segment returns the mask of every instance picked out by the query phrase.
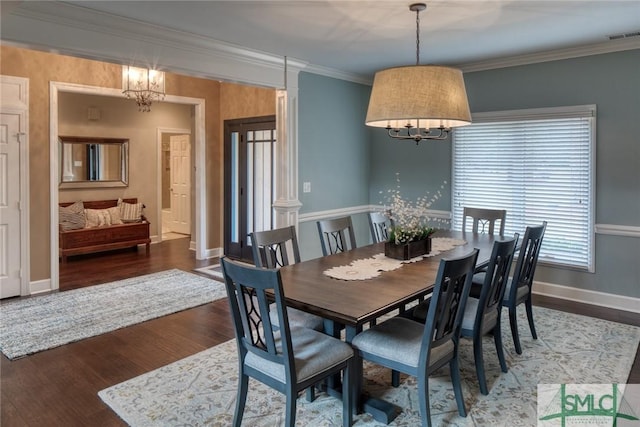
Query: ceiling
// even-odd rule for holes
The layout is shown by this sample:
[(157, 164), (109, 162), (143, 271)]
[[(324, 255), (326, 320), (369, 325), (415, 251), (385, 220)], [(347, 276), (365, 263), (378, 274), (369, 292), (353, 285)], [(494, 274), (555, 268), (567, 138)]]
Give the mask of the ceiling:
[[(173, 29), (196, 40), (214, 40), (281, 57), (287, 56), (315, 67), (330, 69), (370, 78), (376, 70), (397, 65), (414, 64), (416, 55), (416, 14), (409, 11), (407, 1), (324, 0), (312, 1), (83, 1), (63, 2), (66, 8), (59, 8), (57, 20), (65, 19), (60, 14), (70, 6), (83, 9), (83, 13), (96, 11), (98, 20), (106, 22), (117, 17), (124, 18), (133, 26), (147, 24)], [(501, 60), (508, 58), (595, 46), (599, 48), (610, 46), (612, 51), (640, 47), (640, 36), (610, 41), (608, 36), (637, 34), (640, 30), (640, 0), (536, 0), (432, 0), (427, 3), (427, 10), (420, 14), (421, 63), (461, 66)], [(29, 39), (28, 32), (45, 31), (46, 27), (26, 28), (11, 24), (14, 17), (27, 13), (42, 18), (52, 11), (52, 2), (25, 1), (21, 2), (2, 1), (2, 24), (0, 28), (3, 41), (25, 43), (27, 47), (42, 48), (64, 52), (64, 39), (49, 35), (45, 46), (35, 46)], [(124, 58), (141, 54), (133, 51), (136, 45), (124, 44), (113, 48)]]

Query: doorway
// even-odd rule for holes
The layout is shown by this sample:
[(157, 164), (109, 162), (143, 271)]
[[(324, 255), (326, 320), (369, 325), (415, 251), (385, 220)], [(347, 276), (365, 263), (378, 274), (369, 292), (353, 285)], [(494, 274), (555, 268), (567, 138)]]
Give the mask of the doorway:
[(158, 132), (160, 148), (160, 164), (161, 178), (159, 182), (159, 202), (160, 211), (158, 217), (161, 221), (161, 233), (159, 233), (159, 241), (190, 237), (192, 233), (191, 228), (192, 189), (191, 180), (191, 138), (189, 130), (169, 129), (159, 128)]
[(248, 235), (254, 231), (271, 230), (275, 224), (274, 198), (277, 191), (274, 171), (276, 159), (276, 116), (259, 117), (224, 121), (225, 165), (225, 214), (224, 253), (230, 257), (252, 263), (253, 259)]

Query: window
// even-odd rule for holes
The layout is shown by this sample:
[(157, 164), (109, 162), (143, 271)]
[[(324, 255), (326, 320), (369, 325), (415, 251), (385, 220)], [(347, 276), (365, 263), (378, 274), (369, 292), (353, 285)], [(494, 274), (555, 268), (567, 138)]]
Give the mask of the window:
[(467, 206), (507, 210), (505, 235), (519, 232), (522, 238), (526, 226), (539, 224), (545, 219), (548, 223), (539, 259), (541, 263), (549, 263), (593, 271), (593, 247), (595, 151), (595, 105), (553, 108), (474, 114), (472, 125), (454, 129), (452, 185), (453, 229), (461, 229), (463, 207)]

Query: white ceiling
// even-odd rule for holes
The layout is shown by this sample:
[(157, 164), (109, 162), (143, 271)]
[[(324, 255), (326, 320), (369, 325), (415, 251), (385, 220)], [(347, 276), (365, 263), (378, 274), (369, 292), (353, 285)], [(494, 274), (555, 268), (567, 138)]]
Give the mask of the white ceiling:
[[(174, 29), (198, 39), (212, 39), (282, 57), (286, 56), (312, 65), (370, 78), (377, 69), (415, 63), (415, 13), (409, 11), (407, 1), (324, 0), (312, 1), (237, 1), (77, 1), (65, 3), (101, 13), (99, 19), (106, 22), (114, 15), (127, 18), (133, 27), (138, 22)], [(432, 0), (421, 14), (421, 62), (461, 66), (512, 57), (580, 47), (615, 45), (621, 41), (608, 41), (611, 35), (637, 33), (640, 29), (640, 0), (510, 0)], [(0, 29), (3, 40), (18, 43), (30, 40), (28, 33), (44, 30), (39, 28), (17, 28), (10, 26), (12, 18), (26, 12), (43, 15), (51, 11), (51, 2), (2, 2), (2, 25)], [(57, 42), (59, 51), (64, 51), (64, 42), (48, 37), (48, 46), (31, 46), (51, 49)], [(132, 46), (122, 45), (121, 57), (139, 54), (131, 51)], [(640, 48), (640, 37), (624, 39), (628, 47), (630, 42)]]

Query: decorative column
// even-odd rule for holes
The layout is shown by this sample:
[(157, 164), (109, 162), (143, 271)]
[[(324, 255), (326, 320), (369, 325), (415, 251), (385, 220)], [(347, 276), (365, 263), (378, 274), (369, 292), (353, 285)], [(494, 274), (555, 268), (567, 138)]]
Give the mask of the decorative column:
[(295, 87), (289, 84), (286, 90), (278, 90), (276, 94), (276, 136), (277, 140), (276, 147), (275, 186), (274, 209), (276, 213), (275, 222), (276, 228), (292, 225), (298, 226), (298, 211), (302, 205), (298, 198), (298, 115), (297, 100), (298, 102), (297, 71), (294, 78), (287, 81), (296, 81)]

